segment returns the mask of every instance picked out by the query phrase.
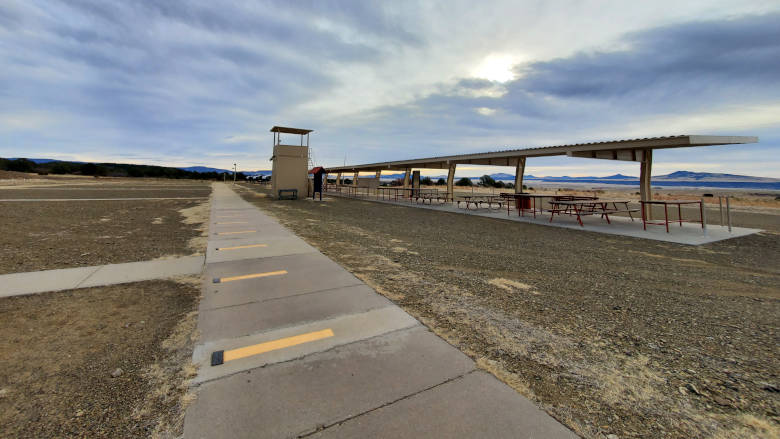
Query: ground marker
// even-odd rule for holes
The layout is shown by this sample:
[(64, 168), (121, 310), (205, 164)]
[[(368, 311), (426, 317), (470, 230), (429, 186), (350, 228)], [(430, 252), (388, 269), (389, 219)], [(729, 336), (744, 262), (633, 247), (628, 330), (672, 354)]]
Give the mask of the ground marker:
[(233, 250), (250, 248), (267, 247), (267, 244), (252, 244), (250, 245), (246, 245), (236, 246), (230, 247), (216, 248), (217, 251), (229, 250)]
[(248, 222), (244, 221), (232, 221), (228, 222), (216, 222), (215, 224), (219, 225), (232, 224), (245, 224)]
[(243, 358), (298, 345), (335, 336), (331, 328), (327, 329), (279, 339), (267, 342), (230, 350), (225, 351), (223, 350), (213, 352), (211, 358), (211, 366), (221, 365), (225, 362)]
[(246, 230), (248, 231), (244, 231), (224, 232), (218, 232), (215, 234), (220, 235), (228, 235), (237, 234), (254, 233), (257, 231), (255, 230)]
[(283, 275), (289, 273), (285, 270), (280, 270), (278, 271), (273, 271), (269, 272), (259, 273), (244, 275), (229, 277), (217, 278), (213, 278), (213, 283), (224, 283), (233, 281), (250, 279), (266, 277), (270, 276)]

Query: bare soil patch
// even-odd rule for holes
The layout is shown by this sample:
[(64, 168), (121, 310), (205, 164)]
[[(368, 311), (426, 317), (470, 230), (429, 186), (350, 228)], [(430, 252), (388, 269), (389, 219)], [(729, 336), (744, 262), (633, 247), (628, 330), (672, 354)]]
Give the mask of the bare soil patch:
[(190, 278), (182, 281), (162, 280), (15, 297), (0, 299), (0, 400), (0, 423), (3, 437), (26, 438), (57, 437), (171, 437), (180, 434), (185, 405), (192, 397), (187, 394), (188, 382), (196, 370), (190, 363), (194, 341), (199, 288)]
[(701, 246), (689, 246), (339, 198), (323, 202), (275, 202), (254, 193), (263, 189), (249, 185), (243, 189), (244, 198), (278, 218), (281, 222), (409, 312), (496, 375), (584, 437), (601, 438), (608, 436), (665, 438), (716, 437), (780, 437), (780, 358), (778, 329), (780, 307), (780, 234), (764, 233)]
[[(0, 251), (4, 255), (0, 260), (0, 274), (150, 260), (158, 258), (200, 254), (205, 250), (204, 235), (208, 217), (208, 198), (197, 200), (74, 201), (0, 202)], [(59, 188), (55, 191), (62, 196), (52, 198), (86, 198), (74, 194), (85, 191), (75, 188)], [(25, 192), (36, 197), (46, 198), (39, 192), (52, 189), (11, 189), (0, 192), (0, 199), (7, 193)], [(135, 196), (126, 190), (111, 189), (109, 198)], [(164, 196), (180, 196), (182, 192), (166, 191)], [(210, 186), (204, 186), (198, 191), (210, 195)], [(142, 193), (153, 195), (161, 191), (156, 189)]]

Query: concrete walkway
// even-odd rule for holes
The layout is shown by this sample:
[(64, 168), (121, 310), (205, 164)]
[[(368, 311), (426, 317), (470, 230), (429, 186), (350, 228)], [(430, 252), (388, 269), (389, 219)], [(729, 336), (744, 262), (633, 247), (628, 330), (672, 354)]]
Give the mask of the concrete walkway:
[(217, 183), (213, 195), (209, 241), (198, 327), (201, 337), (192, 358), (200, 366), (196, 381), (198, 397), (186, 413), (184, 432), (186, 438), (278, 438), (306, 436), (344, 438), (450, 437), (575, 438), (574, 434), (522, 396), (487, 373), (477, 370), (474, 362), (368, 286), (234, 193), (227, 185)]
[(116, 284), (166, 278), (178, 276), (200, 274), (204, 264), (205, 256), (190, 256), (179, 258), (104, 265), (8, 274), (0, 276), (0, 297), (21, 295)]

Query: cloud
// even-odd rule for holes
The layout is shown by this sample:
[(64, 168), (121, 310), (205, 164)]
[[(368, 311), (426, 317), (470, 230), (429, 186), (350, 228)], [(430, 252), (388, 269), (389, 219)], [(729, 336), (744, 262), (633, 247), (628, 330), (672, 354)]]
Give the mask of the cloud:
[(477, 11), (472, 2), (455, 0), (443, 2), (277, 1), (218, 3), (203, 0), (116, 2), (88, 0), (26, 2), (11, 0), (0, 3), (0, 132), (0, 156), (55, 154), (77, 158), (145, 160), (155, 156), (158, 164), (183, 165), (198, 162), (224, 168), (237, 161), (248, 169), (269, 168), (271, 125), (312, 127), (313, 156), (322, 164), (354, 163), (634, 136), (673, 134), (690, 130), (717, 133), (763, 133), (757, 152), (766, 157), (780, 144), (780, 127), (773, 124), (780, 96), (778, 6), (770, 2), (705, 1), (604, 4), (598, 1), (537, 3), (501, 0)]
[[(523, 64), (516, 67), (518, 78), (500, 85), (507, 92), (495, 96), (465, 93), (460, 90), (482, 90), (496, 83), (477, 79), (463, 79), (455, 86), (406, 104), (377, 110), (372, 123), (386, 126), (404, 126), (406, 131), (415, 134), (416, 142), (403, 135), (381, 140), (397, 158), (549, 145), (586, 141), (682, 134), (754, 134), (756, 130), (768, 129), (769, 134), (756, 149), (767, 156), (767, 151), (776, 151), (780, 142), (780, 108), (777, 104), (780, 95), (780, 27), (780, 14), (774, 14), (670, 25), (627, 34), (621, 38), (620, 50), (576, 53), (564, 58)], [(691, 149), (685, 152), (693, 167), (703, 150)], [(594, 166), (593, 162), (586, 162), (581, 168)], [(375, 155), (370, 148), (365, 155)]]

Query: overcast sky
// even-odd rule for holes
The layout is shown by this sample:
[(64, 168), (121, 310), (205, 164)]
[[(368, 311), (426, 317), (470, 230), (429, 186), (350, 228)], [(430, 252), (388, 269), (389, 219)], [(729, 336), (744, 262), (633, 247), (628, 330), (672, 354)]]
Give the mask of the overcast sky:
[[(173, 166), (201, 165), (228, 168), (236, 161), (243, 170), (270, 169), (271, 126), (280, 125), (314, 129), (310, 142), (316, 164), (358, 163), (613, 139), (684, 134), (759, 135), (760, 144), (656, 151), (653, 174), (687, 170), (780, 177), (780, 3), (776, 1), (465, 1), (339, 1), (217, 2), (213, 1), (1, 0), (0, 5), (0, 156), (145, 163)], [(538, 175), (638, 175), (638, 164), (559, 157), (528, 160), (527, 173)], [(478, 175), (510, 168), (460, 168), (458, 175)]]

